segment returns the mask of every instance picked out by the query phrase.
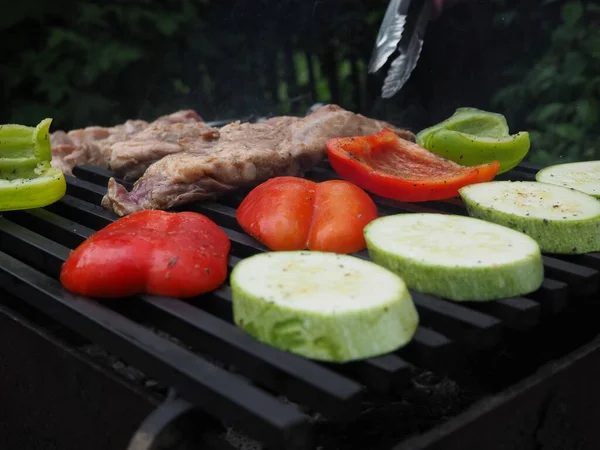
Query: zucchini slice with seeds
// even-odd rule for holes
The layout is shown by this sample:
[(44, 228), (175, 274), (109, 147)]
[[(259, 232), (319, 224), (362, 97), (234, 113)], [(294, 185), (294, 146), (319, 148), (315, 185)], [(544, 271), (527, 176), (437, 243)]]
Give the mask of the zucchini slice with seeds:
[(437, 295), (455, 301), (486, 301), (527, 294), (538, 289), (543, 281), (543, 266), (540, 249), (536, 242), (528, 236), (505, 227), (480, 220), (462, 216), (437, 214), (418, 214), (414, 213), (383, 217), (375, 220), (365, 227), (365, 236), (369, 253), (373, 261), (389, 269), (403, 278), (409, 287), (419, 292)]
[(407, 287), (401, 278), (374, 263), (351, 256), (331, 253), (299, 251), (295, 252), (271, 252), (259, 254), (243, 260), (234, 267), (231, 278), (234, 320), (237, 325), (259, 340), (274, 347), (313, 359), (332, 362), (343, 362), (375, 356), (396, 350), (409, 342), (417, 329), (418, 315)]
[(598, 198), (600, 197), (600, 161), (588, 161), (584, 162), (568, 163), (546, 167), (538, 172), (535, 177), (537, 181), (561, 186), (577, 190)]
[(459, 192), (470, 215), (479, 218), (518, 230), (534, 238), (540, 246), (543, 252), (562, 254), (581, 254), (589, 252), (600, 251), (600, 200), (575, 190), (547, 183), (531, 182), (494, 181), (463, 187)]

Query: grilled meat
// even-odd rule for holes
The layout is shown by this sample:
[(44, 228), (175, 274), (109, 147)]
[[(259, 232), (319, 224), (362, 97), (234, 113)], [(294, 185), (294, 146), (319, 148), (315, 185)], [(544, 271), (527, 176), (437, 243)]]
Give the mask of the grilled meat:
[(166, 123), (157, 121), (127, 140), (113, 144), (110, 156), (110, 168), (125, 180), (139, 178), (151, 164), (167, 155), (189, 151), (199, 153), (214, 146), (220, 135), (219, 130), (209, 126), (202, 122), (172, 123)]
[(195, 201), (213, 199), (234, 189), (252, 186), (276, 176), (299, 175), (315, 166), (326, 153), (325, 144), (330, 138), (373, 134), (385, 127), (393, 129), (402, 137), (414, 141), (414, 135), (408, 131), (396, 129), (392, 125), (349, 112), (335, 105), (325, 105), (303, 118), (289, 117), (280, 117), (257, 123), (243, 123), (235, 122), (219, 129), (219, 140), (194, 142), (190, 140), (185, 151), (166, 156), (150, 166), (129, 192), (114, 179), (109, 180), (108, 194), (103, 198), (102, 205), (122, 216), (145, 209), (167, 209)]
[(122, 124), (111, 127), (103, 127), (95, 126), (70, 131), (67, 133), (63, 131), (56, 131), (51, 136), (52, 158), (52, 165), (61, 169), (65, 174), (70, 174), (75, 166), (87, 164), (108, 168), (114, 144), (128, 140), (141, 131), (151, 126), (160, 126), (167, 127), (175, 124), (202, 123), (202, 118), (193, 110), (183, 110), (172, 114), (160, 117), (151, 123), (141, 120), (129, 120)]
[(123, 124), (108, 128), (94, 126), (71, 131), (67, 133), (61, 130), (52, 133), (51, 137), (52, 159), (52, 166), (59, 168), (66, 174), (70, 174), (75, 166), (87, 164), (108, 168), (112, 145), (117, 142), (126, 140), (149, 125), (146, 121), (138, 120), (129, 120)]

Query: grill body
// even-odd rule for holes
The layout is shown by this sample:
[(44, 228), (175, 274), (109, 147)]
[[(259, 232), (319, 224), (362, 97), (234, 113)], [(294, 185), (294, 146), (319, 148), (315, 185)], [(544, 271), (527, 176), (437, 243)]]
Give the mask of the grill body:
[(600, 374), (600, 338), (596, 339), (565, 357), (547, 364), (534, 374), (493, 397), (487, 398), (453, 419), (421, 436), (415, 437), (395, 446), (393, 450), (541, 450), (590, 450), (600, 448), (600, 431), (597, 425), (600, 414), (600, 386), (597, 381)]
[[(542, 428), (554, 410), (570, 418), (558, 422), (575, 424), (566, 434), (583, 439), (558, 448), (600, 448), (578, 446), (577, 442), (593, 442), (594, 426), (579, 413), (582, 408), (598, 409), (591, 400), (599, 397), (591, 382), (599, 371), (597, 340), (523, 381), (521, 375), (591, 340), (596, 333), (591, 315), (600, 285), (600, 255), (594, 254), (570, 257), (544, 256), (546, 276), (542, 288), (532, 295), (483, 304), (457, 304), (435, 297), (413, 293), (422, 322), (412, 343), (397, 353), (343, 365), (319, 364), (279, 351), (255, 341), (231, 323), (231, 294), (227, 284), (211, 294), (187, 301), (142, 295), (116, 301), (100, 301), (65, 293), (56, 277), (70, 250), (118, 217), (99, 206), (110, 172), (85, 165), (74, 170), (77, 178), (68, 177), (68, 193), (62, 200), (42, 210), (5, 212), (0, 219), (0, 281), (5, 309), (1, 318), (9, 324), (3, 334), (6, 386), (20, 382), (19, 372), (27, 372), (27, 383), (40, 389), (26, 393), (6, 389), (11, 406), (26, 398), (21, 415), (45, 404), (47, 431), (54, 440), (70, 420), (57, 418), (60, 411), (69, 411), (74, 421), (88, 421), (79, 434), (69, 436), (74, 448), (81, 448), (81, 440), (117, 425), (111, 439), (97, 448), (123, 448), (124, 439), (156, 405), (156, 399), (144, 391), (127, 389), (114, 376), (90, 364), (42, 330), (46, 323), (55, 324), (110, 352), (177, 392), (142, 424), (142, 439), (136, 434), (131, 449), (173, 447), (161, 429), (189, 430), (172, 442), (199, 441), (223, 421), (271, 448), (298, 450), (326, 447), (319, 439), (322, 416), (341, 433), (348, 432), (365, 413), (365, 403), (386, 410), (386, 402), (399, 409), (385, 414), (385, 426), (402, 428), (401, 438), (392, 435), (376, 448), (417, 449), (533, 449), (544, 448)], [(508, 364), (517, 365), (506, 380), (492, 373), (496, 387), (485, 386), (477, 402), (455, 419), (446, 420), (441, 412), (432, 431), (421, 433), (423, 425), (411, 425), (402, 414), (402, 395), (415, 385), (415, 374), (424, 370), (464, 379), (466, 373), (476, 372), (481, 359), (507, 348), (520, 356)], [(204, 214), (224, 228), (232, 243), (230, 265), (265, 248), (243, 233), (235, 221), (235, 209), (243, 196), (243, 192), (212, 202), (190, 205), (188, 209)], [(459, 199), (410, 205), (376, 198), (381, 213), (416, 212), (466, 213)], [(511, 179), (532, 179), (537, 168), (524, 164), (504, 176)], [(307, 174), (314, 181), (332, 179), (335, 175), (325, 163)], [(65, 372), (63, 384), (48, 373), (53, 353)], [(14, 308), (42, 322), (39, 329), (19, 320)], [(195, 420), (210, 425), (206, 428), (186, 425), (201, 410), (205, 414)], [(15, 352), (13, 335), (22, 335), (23, 352)], [(43, 354), (48, 360), (23, 358), (25, 354)], [(212, 435), (209, 446), (228, 445)], [(65, 401), (47, 395), (62, 390)], [(40, 421), (34, 414), (23, 431)], [(18, 416), (10, 412), (5, 419), (11, 424)], [(152, 444), (160, 435), (167, 444)], [(367, 436), (363, 448), (378, 436)], [(564, 341), (569, 341), (565, 347), (550, 351)], [(561, 340), (559, 333), (574, 335)], [(512, 384), (510, 390), (494, 393)]]
[[(159, 400), (121, 380), (114, 373), (86, 358), (71, 344), (57, 337), (53, 326), (46, 321), (37, 320), (34, 313), (32, 320), (15, 311), (22, 308), (18, 299), (9, 299), (7, 294), (1, 293), (0, 320), (0, 448), (8, 450), (68, 450), (83, 449), (90, 450), (125, 449), (139, 425), (159, 404)], [(12, 309), (7, 304), (17, 305)]]
[[(55, 337), (56, 332), (46, 323), (32, 322), (11, 308), (2, 305), (0, 309), (0, 352), (2, 359), (0, 394), (3, 400), (0, 409), (0, 446), (5, 449), (50, 450), (110, 449), (145, 450), (234, 450), (216, 435), (224, 430), (218, 423), (186, 402), (169, 399), (161, 406), (155, 398), (117, 378), (114, 374), (84, 357), (63, 341)], [(439, 427), (394, 446), (393, 450), (526, 450), (590, 450), (600, 448), (600, 436), (596, 419), (600, 414), (600, 339), (595, 339), (571, 354), (542, 368), (536, 374), (518, 383), (494, 397), (485, 399), (468, 410)]]

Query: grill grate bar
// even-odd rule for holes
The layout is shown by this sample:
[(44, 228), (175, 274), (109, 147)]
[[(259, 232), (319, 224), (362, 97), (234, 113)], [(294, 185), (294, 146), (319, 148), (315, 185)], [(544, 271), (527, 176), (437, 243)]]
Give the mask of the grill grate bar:
[(90, 299), (65, 292), (58, 281), (40, 272), (7, 254), (0, 251), (0, 280), (4, 289), (64, 324), (94, 342), (102, 342), (108, 350), (117, 353), (126, 360), (148, 373), (177, 387), (178, 391), (208, 411), (248, 432), (272, 446), (299, 449), (311, 448), (308, 419), (293, 407), (282, 403), (236, 376), (211, 364), (198, 356), (138, 325), (121, 315)]
[(99, 185), (94, 183), (67, 175), (66, 178), (69, 195), (71, 195), (95, 205), (100, 205), (103, 197), (106, 193), (107, 189), (103, 188)]
[(588, 253), (583, 255), (564, 255), (563, 259), (581, 266), (588, 266), (596, 270), (600, 270), (600, 252), (596, 252), (592, 253)]
[(506, 326), (512, 329), (521, 331), (530, 329), (538, 324), (542, 308), (538, 302), (522, 297), (501, 299), (493, 302), (478, 303), (474, 302), (470, 306), (479, 311), (487, 313), (501, 319)]
[(519, 164), (518, 168), (518, 172), (527, 173), (531, 173), (535, 174), (536, 173), (543, 168), (544, 168), (544, 166), (526, 161), (523, 161)]
[(449, 367), (453, 367), (459, 354), (465, 352), (459, 348), (455, 341), (450, 340), (444, 335), (434, 330), (424, 326), (420, 326), (417, 330), (413, 339), (407, 346), (399, 351), (399, 354), (409, 361), (414, 361), (417, 366), (435, 369), (444, 370)]
[(59, 277), (61, 266), (69, 254), (69, 249), (28, 229), (2, 218), (0, 221), (0, 250), (18, 258), (22, 259), (36, 269), (42, 271), (55, 278)]
[[(210, 412), (273, 447), (301, 449), (309, 447), (309, 425), (306, 417), (292, 404), (286, 404), (272, 396), (280, 394), (338, 421), (352, 420), (360, 411), (363, 387), (383, 393), (403, 390), (413, 371), (411, 364), (447, 371), (470, 351), (489, 348), (501, 342), (506, 329), (523, 330), (534, 328), (546, 315), (556, 314), (568, 306), (569, 295), (595, 293), (600, 286), (600, 253), (578, 256), (544, 255), (546, 277), (541, 288), (530, 295), (485, 303), (471, 302), (457, 303), (429, 295), (411, 292), (422, 321), (411, 343), (396, 353), (340, 365), (314, 362), (273, 348), (253, 339), (232, 323), (231, 289), (227, 283), (215, 291), (194, 299), (182, 300), (142, 295), (123, 301), (96, 301), (74, 296), (64, 291), (56, 278), (69, 251), (99, 229), (119, 218), (99, 205), (112, 172), (96, 167), (82, 166), (74, 169), (77, 178), (67, 176), (68, 193), (62, 200), (44, 209), (8, 212), (0, 219), (0, 278), (9, 290), (78, 332), (174, 387), (188, 400), (204, 405)], [(268, 250), (242, 231), (236, 219), (236, 209), (245, 193), (240, 191), (224, 197), (217, 202), (204, 202), (181, 207), (206, 215), (222, 227), (231, 241), (230, 269), (243, 258)], [(467, 214), (460, 198), (424, 203), (402, 203), (373, 196), (381, 215), (414, 212)], [(307, 176), (317, 182), (337, 178), (326, 161), (310, 172)], [(512, 179), (531, 179), (538, 169), (526, 164), (510, 174)], [(153, 329), (163, 331), (202, 354), (196, 354), (156, 333)], [(216, 384), (213, 375), (222, 372), (230, 377), (228, 383)], [(234, 375), (208, 361), (212, 359), (230, 365)], [(163, 344), (177, 349), (175, 354), (158, 352)], [(207, 373), (190, 372), (198, 364), (207, 369)], [(264, 397), (270, 400), (257, 405), (247, 403)], [(368, 253), (364, 251), (354, 255), (368, 260)], [(109, 318), (117, 318), (115, 323), (104, 321)], [(214, 399), (218, 409), (209, 403)], [(130, 190), (132, 183), (123, 183)]]
[(362, 389), (358, 384), (321, 367), (303, 358), (279, 351), (255, 340), (233, 325), (187, 303), (173, 299), (143, 295), (134, 308), (143, 319), (150, 317), (160, 321), (161, 328), (173, 336), (194, 344), (200, 351), (213, 354), (218, 358), (233, 365), (245, 376), (258, 382), (265, 387), (285, 395), (292, 401), (301, 402), (336, 420), (350, 420), (358, 415), (362, 398)]
[[(547, 277), (572, 284), (575, 294), (590, 294), (600, 290), (600, 275), (596, 269), (600, 270), (600, 252), (574, 256), (562, 255), (543, 256)], [(422, 213), (439, 213), (467, 215), (466, 210), (460, 198), (454, 198), (442, 201), (415, 203), (404, 203), (386, 199), (371, 194), (371, 196), (377, 203), (381, 213), (385, 215), (405, 212)], [(320, 181), (333, 178), (340, 179), (332, 170), (328, 162), (324, 162), (312, 170), (308, 175)], [(538, 170), (535, 165), (527, 165), (523, 171), (520, 167), (507, 173), (510, 179), (530, 179)], [(513, 324), (515, 329), (534, 325), (533, 316), (531, 304), (529, 308), (530, 319)], [(554, 305), (546, 311), (560, 310), (560, 305)], [(502, 317), (510, 317), (503, 314)]]
[(95, 205), (71, 196), (70, 194), (66, 194), (62, 199), (55, 203), (46, 207), (45, 209), (70, 220), (81, 224), (92, 229), (97, 230), (106, 226), (118, 219), (117, 215), (108, 211), (100, 206)]
[[(214, 343), (202, 348), (204, 352), (213, 354), (215, 358), (227, 361), (241, 368), (243, 374), (254, 378), (267, 387), (293, 398), (300, 398), (309, 406), (313, 407), (331, 418), (342, 421), (349, 420), (359, 412), (362, 389), (355, 383), (343, 377), (322, 369), (307, 360), (273, 349), (252, 339), (233, 326), (187, 303), (173, 299), (165, 300), (160, 307), (150, 296), (143, 296), (136, 308), (146, 307), (144, 313), (169, 323), (168, 333), (178, 338), (186, 325), (190, 337), (192, 327), (194, 335), (190, 340), (198, 345), (212, 339)], [(5, 219), (0, 219), (0, 249), (19, 256), (29, 264), (58, 278), (60, 267), (68, 255), (68, 248)], [(355, 374), (358, 380), (381, 392), (397, 389), (405, 383), (410, 373), (410, 364), (391, 354), (386, 365), (373, 358), (357, 362), (341, 372)], [(225, 320), (231, 320), (231, 299), (230, 290), (221, 288), (214, 294), (198, 300), (204, 303), (205, 299), (213, 299), (211, 309), (215, 309), (215, 297), (220, 300), (217, 312), (224, 315)], [(150, 314), (159, 308), (166, 314), (162, 317)], [(219, 352), (219, 346), (226, 348)], [(252, 363), (252, 357), (258, 359)]]
[(537, 301), (541, 307), (541, 311), (543, 315), (553, 315), (559, 313), (567, 307), (568, 301), (568, 285), (564, 282), (546, 278), (539, 290), (527, 296)]
[(447, 335), (454, 338), (472, 348), (483, 348), (490, 347), (498, 343), (502, 336), (501, 321), (493, 317), (435, 297), (414, 292), (410, 292), (415, 304), (418, 308), (420, 317), (427, 318), (427, 322), (436, 329), (441, 331)]
[[(340, 421), (348, 420), (359, 411), (360, 399), (360, 387), (353, 382), (327, 371), (329, 378), (313, 364), (301, 358), (294, 358), (301, 361), (305, 368), (304, 372), (298, 369), (297, 364), (289, 364), (291, 355), (272, 349), (244, 335), (244, 344), (239, 343), (239, 348), (228, 348), (222, 352), (217, 347), (227, 345), (229, 334), (242, 332), (228, 324), (217, 333), (217, 325), (211, 327), (212, 335), (207, 335), (206, 325), (198, 316), (208, 320), (207, 313), (183, 302), (168, 299), (182, 308), (189, 307), (188, 327), (196, 327), (192, 342), (201, 343), (210, 338), (222, 341), (201, 350), (218, 358), (239, 366), (244, 374), (254, 378), (267, 387), (293, 398), (302, 398), (307, 405), (313, 407), (329, 417)], [(27, 216), (21, 219), (28, 227), (49, 232), (55, 242), (26, 229), (5, 220), (0, 225), (0, 234), (5, 237), (0, 247), (16, 255), (24, 253), (28, 263), (55, 276), (59, 274), (60, 266), (68, 254), (68, 249), (56, 243), (63, 243), (60, 234), (67, 235), (68, 231), (64, 227), (73, 223), (49, 212), (36, 211), (30, 214), (19, 212), (10, 216)], [(357, 362), (348, 367), (334, 366), (339, 373), (351, 375), (358, 381), (377, 391), (386, 392), (399, 389), (404, 386), (410, 374), (410, 365), (397, 356), (389, 355), (384, 364), (376, 358)], [(200, 306), (227, 321), (231, 321), (231, 296), (229, 288), (224, 286), (211, 295), (203, 296)], [(80, 236), (68, 239), (76, 246), (92, 234), (93, 230), (79, 226)], [(185, 324), (178, 322), (176, 326), (170, 324), (169, 333), (178, 338)], [(242, 351), (243, 362), (230, 360)], [(261, 346), (268, 354), (255, 353), (256, 345)], [(46, 227), (43, 221), (49, 217), (54, 226)], [(166, 322), (177, 320), (172, 317), (161, 317)], [(345, 387), (345, 397), (336, 392)], [(253, 363), (248, 359), (252, 357), (260, 358)], [(281, 370), (285, 372), (286, 380), (282, 380)], [(59, 231), (59, 236), (53, 233), (55, 226)], [(307, 394), (306, 389), (312, 389), (315, 393)], [(236, 263), (238, 258), (232, 257), (232, 264)], [(303, 382), (309, 383), (309, 388), (302, 386)], [(138, 309), (144, 306), (143, 302), (138, 304)], [(168, 310), (168, 303), (162, 308)], [(197, 321), (191, 321), (191, 316)], [(317, 369), (317, 374), (311, 372)], [(301, 379), (306, 374), (306, 380)]]
[[(505, 299), (491, 304), (481, 305), (474, 301), (460, 305), (441, 299), (435, 300), (447, 304), (446, 309), (454, 307), (456, 314), (442, 313), (432, 307), (430, 303), (416, 301), (424, 325), (443, 332), (472, 348), (483, 348), (497, 343), (501, 336), (497, 326), (488, 322), (485, 326), (472, 323), (462, 315), (467, 311), (476, 312), (481, 315), (485, 315), (490, 319), (499, 319), (503, 327), (520, 330), (529, 329), (538, 324), (542, 308), (546, 314), (561, 310), (566, 300), (564, 290), (544, 299), (543, 308), (536, 300), (540, 298), (537, 293), (523, 298)], [(232, 252), (241, 257), (250, 256), (268, 249), (240, 231), (235, 216), (235, 207), (213, 203), (208, 205), (204, 211), (202, 204), (195, 208), (198, 212), (205, 213), (223, 227), (232, 241)], [(81, 196), (97, 203), (105, 191), (104, 187), (111, 172), (93, 167), (86, 167), (77, 168), (77, 176), (98, 181), (105, 180), (100, 187), (84, 180), (72, 181)], [(447, 213), (466, 213), (459, 198), (441, 202), (428, 202), (438, 207), (443, 207)], [(319, 173), (323, 179), (332, 179), (332, 173), (323, 167), (317, 167), (313, 172)], [(397, 213), (398, 202), (390, 201), (394, 206), (380, 206), (384, 213)], [(563, 264), (552, 273), (560, 279), (568, 278)], [(545, 291), (558, 288), (550, 278), (546, 280), (552, 283), (546, 285)], [(414, 209), (417, 204), (399, 204), (404, 210)], [(365, 250), (355, 256), (369, 258)], [(235, 225), (235, 229), (226, 228), (224, 221), (231, 225)], [(576, 271), (581, 266), (574, 266)], [(92, 175), (86, 175), (89, 171)], [(439, 211), (428, 208), (435, 212)]]
[[(78, 220), (93, 228), (99, 228), (117, 219), (117, 216), (103, 209), (98, 210), (95, 205), (70, 197), (64, 202), (59, 202), (62, 208), (59, 212), (73, 220)], [(262, 245), (249, 236), (245, 234), (224, 227), (220, 220), (217, 220), (231, 240), (231, 250), (232, 254), (237, 256), (230, 256), (230, 266), (232, 267), (239, 258), (251, 256), (260, 252), (267, 251), (267, 248)], [(86, 189), (91, 183), (84, 181), (75, 182), (73, 177), (68, 177), (69, 187), (76, 186), (82, 196), (97, 199), (99, 194), (106, 191), (99, 191), (98, 186), (95, 186), (86, 193)], [(419, 335), (414, 338), (421, 351), (431, 351), (437, 354), (448, 347), (445, 345), (437, 345), (428, 350), (429, 345), (427, 341), (419, 342)], [(485, 342), (492, 338), (483, 336), (479, 341), (473, 339), (472, 342)], [(425, 314), (421, 321), (426, 324), (429, 316)], [(453, 321), (452, 317), (446, 316), (445, 321)], [(360, 256), (365, 257), (365, 252)], [(480, 329), (485, 331), (485, 326)], [(492, 333), (497, 333), (497, 331), (492, 330)], [(95, 171), (96, 175), (101, 172)], [(79, 206), (78, 210), (74, 209)]]
[(73, 168), (72, 172), (74, 176), (77, 179), (81, 181), (86, 181), (99, 186), (103, 185), (106, 186), (108, 181), (111, 177), (116, 179), (117, 182), (125, 187), (129, 190), (133, 187), (133, 183), (126, 181), (115, 176), (115, 174), (105, 169), (90, 165), (81, 165)]
[(212, 202), (205, 202), (200, 204), (195, 205), (185, 210), (196, 212), (204, 215), (218, 223), (225, 228), (239, 232), (243, 232), (236, 219), (236, 210), (228, 206)]
[(500, 181), (535, 181), (535, 174), (519, 171), (510, 172), (510, 171), (499, 175), (494, 178)]
[(546, 274), (557, 280), (567, 283), (573, 294), (580, 295), (589, 295), (597, 292), (600, 286), (600, 271), (554, 257), (547, 256), (543, 256), (543, 258)]
[[(410, 372), (410, 365), (399, 357), (389, 354), (385, 364), (382, 363), (380, 358), (370, 358), (348, 364), (341, 365), (335, 364), (328, 365), (331, 369), (344, 374), (352, 374), (356, 379), (370, 388), (382, 392), (387, 392), (398, 389), (405, 384)], [(219, 299), (219, 305), (214, 305), (209, 306), (209, 311), (218, 317), (228, 322), (233, 322), (232, 311), (232, 304), (231, 290), (229, 286), (224, 286), (212, 292), (210, 297), (215, 297)], [(429, 351), (427, 342), (420, 342), (424, 352)], [(442, 351), (446, 348), (437, 346), (431, 349), (436, 352)], [(230, 257), (233, 263), (229, 266), (235, 265), (237, 258)], [(202, 304), (203, 310), (207, 308)], [(376, 375), (376, 379), (371, 377)]]
[(341, 365), (331, 364), (323, 364), (323, 366), (352, 377), (365, 384), (371, 389), (380, 393), (399, 392), (403, 390), (409, 381), (412, 369), (410, 364), (396, 355), (392, 354), (388, 354), (361, 361), (352, 362)]

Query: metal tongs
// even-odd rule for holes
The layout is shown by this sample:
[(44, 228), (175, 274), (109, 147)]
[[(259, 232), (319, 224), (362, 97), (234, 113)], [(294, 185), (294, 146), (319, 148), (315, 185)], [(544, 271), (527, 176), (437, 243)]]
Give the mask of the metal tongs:
[[(390, 0), (378, 34), (374, 49), (369, 65), (369, 73), (374, 73), (380, 70), (397, 49), (399, 55), (392, 61), (383, 85), (381, 94), (382, 98), (390, 98), (400, 90), (409, 78), (417, 63), (421, 53), (426, 28), (433, 14), (433, 7), (432, 0), (423, 0), (423, 4), (415, 20), (411, 10), (409, 18), (409, 9), (412, 0)], [(409, 33), (404, 33), (405, 27)]]

